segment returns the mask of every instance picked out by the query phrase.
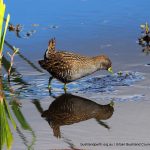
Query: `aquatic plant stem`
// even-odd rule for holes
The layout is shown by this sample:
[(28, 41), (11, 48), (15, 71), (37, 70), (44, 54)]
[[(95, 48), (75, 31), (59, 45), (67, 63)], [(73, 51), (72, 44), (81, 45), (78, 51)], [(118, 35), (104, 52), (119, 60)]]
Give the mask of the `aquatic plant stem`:
[(12, 55), (8, 52), (7, 54), (10, 56), (11, 62), (10, 60), (10, 65), (8, 71), (8, 79), (9, 83), (10, 81), (11, 70), (14, 63), (14, 57), (17, 52), (18, 54), (19, 49), (18, 48), (14, 48), (15, 50), (13, 54)]

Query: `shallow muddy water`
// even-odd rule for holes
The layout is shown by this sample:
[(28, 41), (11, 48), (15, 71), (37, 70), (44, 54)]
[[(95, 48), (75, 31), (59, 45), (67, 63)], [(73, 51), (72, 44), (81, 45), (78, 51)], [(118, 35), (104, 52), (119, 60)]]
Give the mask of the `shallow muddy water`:
[[(12, 1), (6, 0), (7, 10), (11, 15), (11, 21), (12, 25), (21, 24), (22, 29), (18, 36), (13, 32), (7, 32), (5, 50), (12, 52), (10, 47), (13, 46), (20, 48), (20, 54), (15, 56), (15, 62), (13, 72), (11, 79), (11, 93), (15, 94), (15, 99), (23, 104), (19, 109), (24, 117), (26, 123), (29, 128), (25, 128), (20, 124), (16, 117), (17, 125), (17, 129), (13, 130), (14, 142), (12, 146), (12, 150), (22, 150), (31, 149), (38, 150), (61, 149), (109, 149), (113, 150), (130, 149), (136, 150), (142, 148), (146, 150), (150, 148), (150, 133), (149, 128), (150, 124), (149, 117), (150, 111), (149, 107), (150, 103), (150, 55), (141, 52), (143, 48), (137, 43), (138, 38), (141, 34), (140, 25), (149, 20), (150, 10), (149, 11), (150, 0), (119, 1), (115, 0), (106, 1), (94, 0), (44, 0), (34, 1), (28, 0), (18, 1), (16, 0)], [(106, 54), (112, 59), (114, 74), (112, 75), (104, 71), (99, 71), (89, 76), (68, 84), (68, 88), (67, 93), (72, 94), (71, 99), (68, 95), (64, 98), (63, 84), (56, 80), (53, 80), (52, 85), (53, 88), (50, 96), (47, 86), (48, 84), (49, 74), (38, 65), (38, 60), (43, 58), (44, 53), (47, 47), (49, 39), (56, 37), (56, 45), (57, 49), (78, 53), (84, 55), (93, 56), (101, 54)], [(62, 100), (73, 102), (65, 107), (69, 108), (59, 112), (59, 107), (54, 107), (57, 112), (51, 120), (49, 121), (42, 117), (43, 112), (49, 109), (52, 105), (62, 94)], [(110, 102), (114, 101), (114, 113), (106, 120), (96, 120), (92, 113), (92, 109), (96, 111), (97, 107), (112, 103)], [(84, 111), (85, 106), (89, 109), (85, 111), (90, 117), (86, 119), (82, 116), (81, 120), (75, 121), (69, 124), (65, 116), (66, 114), (73, 113), (69, 110), (73, 109), (80, 114)], [(9, 92), (6, 87), (5, 91), (8, 101), (11, 101), (10, 90)], [(130, 144), (135, 143), (144, 143), (145, 145), (141, 147), (139, 145), (129, 146), (126, 143)], [(6, 66), (4, 66), (4, 84), (7, 79), (7, 74), (5, 71)], [(55, 120), (55, 117), (65, 118), (63, 123), (59, 120)], [(88, 99), (88, 104), (83, 102), (83, 98)], [(10, 59), (5, 53), (6, 61)], [(61, 123), (59, 131), (58, 127), (58, 122)], [(75, 117), (80, 118), (77, 114)], [(13, 114), (13, 109), (10, 105)], [(74, 107), (79, 105), (81, 107)]]

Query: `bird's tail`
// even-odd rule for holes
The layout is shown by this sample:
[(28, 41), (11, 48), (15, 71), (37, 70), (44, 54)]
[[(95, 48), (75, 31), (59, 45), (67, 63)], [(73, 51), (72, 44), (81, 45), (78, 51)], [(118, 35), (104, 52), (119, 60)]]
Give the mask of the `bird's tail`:
[(55, 51), (55, 48), (56, 42), (55, 38), (51, 38), (53, 39), (49, 40), (48, 46), (48, 50), (51, 51)]
[(48, 47), (44, 55), (44, 59), (49, 59), (52, 53), (55, 53), (56, 51), (55, 47), (56, 43), (55, 38), (51, 38), (53, 39), (49, 40)]
[(41, 117), (48, 117), (49, 113), (49, 111), (48, 110), (44, 111), (41, 115)]

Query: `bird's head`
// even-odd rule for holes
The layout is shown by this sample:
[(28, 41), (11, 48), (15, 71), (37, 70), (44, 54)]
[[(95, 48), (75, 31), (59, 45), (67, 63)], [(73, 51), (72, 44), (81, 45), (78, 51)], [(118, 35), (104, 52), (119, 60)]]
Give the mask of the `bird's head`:
[(94, 62), (97, 68), (97, 69), (106, 70), (109, 72), (113, 74), (112, 65), (112, 63), (110, 59), (108, 59), (110, 58), (104, 55), (102, 55), (94, 57)]

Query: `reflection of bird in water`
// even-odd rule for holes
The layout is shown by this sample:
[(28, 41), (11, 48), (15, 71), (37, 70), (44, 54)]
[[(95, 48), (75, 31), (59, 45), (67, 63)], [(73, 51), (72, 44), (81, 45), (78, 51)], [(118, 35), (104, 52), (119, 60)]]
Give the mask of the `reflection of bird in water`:
[(59, 80), (64, 83), (64, 89), (66, 89), (66, 84), (70, 82), (74, 81), (90, 74), (91, 74), (96, 71), (101, 70), (107, 70), (111, 72), (112, 72), (111, 64), (111, 60), (106, 56), (105, 55), (101, 55), (93, 57), (89, 57), (83, 56), (69, 52), (61, 51), (56, 51), (55, 46), (55, 39), (51, 39), (49, 42), (48, 48), (45, 53), (44, 58), (44, 60), (40, 60), (39, 63), (43, 69), (47, 70), (52, 76), (49, 80), (49, 86), (50, 88), (50, 83), (53, 78), (53, 77)]
[[(114, 110), (113, 105), (112, 103), (111, 103), (107, 105), (101, 105), (88, 99), (77, 96), (76, 96), (69, 94), (63, 94), (55, 99), (55, 101), (53, 101), (49, 107), (50, 108), (42, 113), (42, 117), (45, 117), (48, 122), (53, 130), (54, 134), (54, 136), (59, 137), (61, 137), (60, 128), (60, 126), (67, 125), (68, 125), (93, 118), (95, 118), (97, 121), (109, 119), (112, 115)], [(104, 125), (106, 128), (107, 126), (106, 124), (106, 126)]]

